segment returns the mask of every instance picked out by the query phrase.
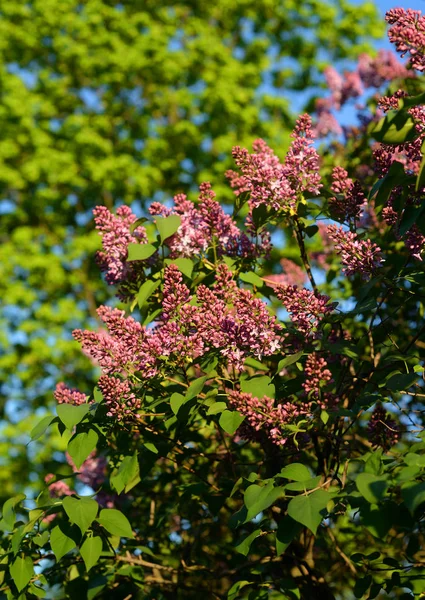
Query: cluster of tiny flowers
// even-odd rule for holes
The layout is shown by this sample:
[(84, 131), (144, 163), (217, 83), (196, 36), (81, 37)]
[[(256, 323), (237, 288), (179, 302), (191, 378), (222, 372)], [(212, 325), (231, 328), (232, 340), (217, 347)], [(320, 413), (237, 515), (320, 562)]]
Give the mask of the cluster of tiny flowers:
[(229, 170), (226, 174), (237, 197), (247, 191), (250, 195), (250, 209), (263, 205), (276, 210), (281, 210), (288, 214), (294, 214), (297, 201), (302, 193), (307, 192), (318, 195), (321, 186), (319, 171), (319, 156), (313, 145), (314, 134), (311, 125), (311, 118), (307, 115), (302, 115), (297, 121), (292, 137), (293, 141), (283, 164), (263, 140), (256, 140), (253, 144), (254, 153), (250, 154), (247, 150), (238, 146), (233, 149), (233, 157), (242, 174)]
[(289, 259), (284, 258), (280, 260), (280, 264), (283, 270), (283, 272), (279, 274), (273, 274), (267, 275), (265, 279), (268, 284), (275, 285), (303, 285), (306, 280), (306, 274), (304, 270), (298, 265), (293, 261)]
[(351, 98), (359, 97), (363, 92), (363, 85), (358, 71), (356, 70), (352, 72), (346, 71), (344, 72), (344, 76), (341, 76), (335, 68), (329, 65), (324, 72), (326, 82), (331, 93), (331, 101), (334, 108), (339, 109)]
[(402, 58), (409, 53), (410, 64), (413, 68), (419, 71), (425, 70), (425, 18), (418, 10), (398, 8), (390, 9), (386, 14), (386, 20), (391, 26), (388, 32), (388, 36), (391, 43), (395, 44), (396, 50), (401, 53)]
[(367, 427), (368, 437), (371, 443), (375, 446), (382, 447), (385, 451), (398, 442), (401, 436), (399, 428), (397, 424), (385, 410), (381, 405), (377, 405), (373, 412)]
[(340, 255), (343, 266), (342, 272), (348, 276), (358, 273), (366, 280), (382, 265), (384, 261), (381, 255), (381, 249), (375, 243), (370, 240), (360, 240), (356, 234), (345, 230), (341, 227), (330, 225), (327, 229), (330, 238), (335, 244), (335, 249), (338, 255)]
[[(126, 206), (119, 207), (114, 215), (105, 206), (97, 206), (93, 211), (96, 227), (102, 237), (103, 250), (97, 253), (96, 260), (102, 271), (106, 273), (105, 279), (109, 285), (123, 284), (127, 285), (137, 281), (140, 275), (140, 265), (136, 262), (127, 262), (129, 243), (135, 243), (146, 244), (147, 240), (145, 228), (139, 225), (131, 234), (130, 229), (137, 219), (136, 215)], [(123, 290), (121, 295), (124, 299), (127, 295)]]
[(281, 327), (269, 312), (266, 304), (248, 290), (237, 287), (230, 272), (225, 265), (220, 265), (217, 270), (216, 285), (211, 289), (202, 285), (198, 286), (195, 305), (177, 265), (170, 265), (166, 268), (163, 291), (162, 311), (155, 326), (148, 330), (131, 317), (125, 317), (124, 311), (103, 306), (97, 312), (109, 331), (94, 332), (77, 330), (72, 333), (82, 345), (83, 349), (103, 370), (98, 384), (108, 410), (107, 415), (124, 420), (137, 413), (141, 406), (141, 401), (137, 398), (127, 377), (134, 376), (148, 379), (157, 375), (162, 361), (171, 356), (176, 364), (193, 361), (211, 351), (218, 351), (230, 367), (241, 370), (247, 357), (252, 356), (259, 359), (274, 354), (282, 342)]
[(333, 382), (331, 371), (327, 367), (327, 361), (316, 353), (311, 353), (307, 359), (304, 371), (306, 379), (302, 386), (308, 399), (318, 405), (323, 409), (329, 408), (334, 403), (335, 397), (332, 393), (326, 391), (326, 387)]
[(123, 380), (117, 377), (103, 375), (99, 378), (98, 387), (102, 393), (107, 411), (106, 416), (113, 417), (119, 421), (126, 421), (131, 415), (136, 415), (141, 408), (141, 400), (137, 398), (133, 392), (128, 380)]
[(97, 311), (99, 316), (108, 328), (108, 333), (104, 331), (94, 332), (83, 330), (73, 330), (73, 337), (80, 342), (85, 353), (93, 359), (101, 368), (103, 372), (109, 375), (116, 373), (132, 373), (136, 371), (142, 371), (147, 378), (156, 375), (157, 371), (155, 364), (155, 345), (151, 345), (151, 334), (131, 317), (125, 317), (125, 312), (118, 309), (102, 306)]
[(67, 404), (80, 405), (86, 403), (86, 396), (82, 393), (75, 389), (68, 388), (63, 382), (59, 382), (56, 386), (54, 397), (57, 403), (60, 404), (66, 403)]
[(59, 498), (64, 496), (68, 496), (73, 494), (73, 492), (67, 484), (62, 480), (56, 481), (50, 484), (48, 483), (56, 476), (53, 474), (49, 474), (45, 476), (45, 481), (49, 486), (49, 495), (53, 498)]
[(305, 288), (299, 288), (295, 285), (278, 286), (275, 292), (277, 297), (281, 300), (283, 305), (288, 312), (291, 320), (300, 333), (307, 336), (315, 330), (324, 316), (332, 312), (334, 306), (329, 304), (330, 298), (325, 295), (315, 293)]
[(96, 452), (94, 450), (84, 462), (79, 469), (77, 468), (69, 454), (66, 454), (67, 463), (72, 467), (74, 473), (78, 473), (78, 477), (82, 483), (89, 486), (93, 489), (96, 489), (105, 482), (107, 461), (105, 457), (101, 456), (96, 456)]
[(318, 118), (315, 127), (315, 133), (322, 138), (330, 133), (337, 135), (343, 134), (343, 130), (332, 113), (333, 109), (339, 110), (349, 99), (361, 97), (366, 88), (379, 88), (385, 83), (398, 78), (404, 78), (408, 76), (413, 76), (391, 51), (385, 50), (380, 50), (375, 58), (365, 54), (360, 55), (356, 69), (352, 71), (345, 71), (342, 77), (333, 66), (327, 67), (324, 72), (325, 77), (331, 96), (324, 98), (319, 98), (316, 102), (316, 113)]
[(186, 195), (180, 193), (174, 197), (174, 208), (167, 208), (157, 202), (150, 205), (149, 212), (153, 215), (168, 216), (172, 214), (180, 216), (181, 223), (176, 233), (167, 242), (171, 252), (170, 257), (190, 257), (198, 255), (204, 252), (215, 244), (217, 255), (239, 256), (244, 258), (251, 257), (264, 253), (264, 249), (254, 244), (245, 233), (240, 231), (230, 216), (226, 214), (215, 198), (216, 196), (208, 181), (200, 185), (200, 194), (197, 205), (187, 199)]
[(275, 404), (274, 400), (266, 396), (260, 399), (251, 394), (238, 391), (229, 391), (229, 402), (231, 407), (239, 412), (246, 417), (246, 421), (255, 432), (261, 432), (265, 434), (269, 440), (278, 446), (282, 446), (286, 444), (290, 435), (287, 429), (285, 431), (285, 425), (291, 424), (301, 414), (300, 409), (291, 403)]
[(329, 198), (329, 207), (332, 215), (341, 221), (348, 222), (352, 220), (355, 222), (359, 217), (366, 200), (365, 196), (359, 183), (352, 180), (345, 169), (341, 167), (334, 167), (332, 174), (332, 182), (331, 189), (337, 196)]

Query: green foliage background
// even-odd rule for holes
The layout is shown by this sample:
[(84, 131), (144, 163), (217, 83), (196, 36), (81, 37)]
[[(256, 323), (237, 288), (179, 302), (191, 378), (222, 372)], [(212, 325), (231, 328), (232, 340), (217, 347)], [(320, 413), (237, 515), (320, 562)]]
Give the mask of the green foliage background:
[[(27, 2), (2, 0), (0, 11), (0, 294), (0, 373), (2, 408), (15, 424), (2, 423), (0, 446), (3, 466), (0, 477), (1, 494), (5, 500), (20, 486), (34, 467), (34, 457), (28, 456), (24, 447), (33, 419), (21, 420), (37, 408), (49, 404), (54, 383), (63, 379), (84, 389), (85, 382), (92, 381), (93, 368), (69, 334), (76, 327), (95, 326), (95, 308), (110, 295), (101, 282), (92, 256), (100, 244), (91, 222), (91, 209), (100, 202), (110, 208), (123, 202), (142, 207), (149, 201), (192, 190), (200, 181), (211, 180), (220, 198), (227, 198), (222, 176), (231, 159), (231, 149), (234, 144), (249, 145), (255, 137), (264, 137), (278, 152), (286, 149), (294, 111), (291, 92), (315, 88), (326, 63), (354, 57), (367, 48), (369, 39), (383, 35), (383, 25), (372, 2), (355, 5), (343, 0), (297, 2), (293, 0), (219, 0), (215, 2), (138, 0), (111, 1), (103, 0), (34, 0)], [(51, 440), (52, 446), (41, 459), (48, 461), (60, 441)], [(10, 468), (19, 474), (12, 483)]]

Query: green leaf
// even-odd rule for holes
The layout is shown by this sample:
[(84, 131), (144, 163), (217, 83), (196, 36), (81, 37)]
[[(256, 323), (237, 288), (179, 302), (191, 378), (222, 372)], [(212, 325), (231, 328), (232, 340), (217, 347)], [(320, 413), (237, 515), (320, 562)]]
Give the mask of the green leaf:
[(220, 415), (219, 423), (221, 427), (224, 431), (230, 435), (233, 435), (244, 420), (245, 416), (241, 415), (238, 411), (232, 411), (226, 410)]
[(187, 402), (187, 398), (181, 394), (177, 393), (173, 393), (170, 399), (170, 405), (172, 410), (175, 415), (177, 415), (181, 407)]
[(227, 408), (227, 404), (224, 402), (216, 402), (210, 406), (207, 412), (207, 415), (212, 415), (216, 414), (221, 413)]
[(68, 496), (63, 499), (63, 506), (71, 522), (76, 524), (80, 529), (83, 535), (96, 517), (98, 509), (98, 505), (96, 501), (86, 497), (79, 499), (69, 496)]
[(263, 287), (264, 283), (264, 282), (258, 275), (253, 272), (248, 272), (246, 273), (241, 273), (239, 274), (239, 278), (243, 281), (259, 288)]
[(190, 279), (193, 271), (194, 265), (192, 260), (188, 258), (177, 258), (175, 259), (166, 259), (165, 262), (166, 265), (175, 264), (184, 275)]
[(127, 261), (134, 261), (145, 260), (154, 254), (157, 250), (155, 246), (150, 244), (146, 244), (130, 243), (128, 246), (128, 254)]
[(409, 389), (418, 379), (418, 375), (415, 373), (410, 373), (406, 374), (396, 374), (389, 378), (389, 379), (386, 383), (387, 388), (393, 391), (400, 391)]
[(285, 490), (292, 491), (303, 491), (310, 490), (314, 489), (318, 487), (322, 481), (322, 477), (320, 476), (315, 477), (305, 480), (298, 481), (291, 483), (285, 485)]
[(273, 504), (278, 498), (282, 496), (284, 489), (283, 487), (275, 487), (272, 481), (265, 486), (261, 486), (256, 484), (250, 486), (245, 490), (244, 499), (244, 503), (247, 509), (247, 513), (245, 522), (249, 521), (255, 517), (261, 512), (265, 510)]
[(202, 376), (193, 381), (190, 385), (185, 394), (186, 401), (187, 400), (189, 400), (199, 395), (204, 387), (206, 380), (210, 377), (206, 376)]
[(177, 215), (171, 215), (167, 217), (156, 217), (156, 226), (160, 234), (161, 242), (163, 242), (177, 232), (178, 229), (181, 223), (181, 218)]
[(289, 465), (288, 465), (283, 468), (278, 475), (278, 477), (281, 477), (295, 481), (303, 481), (311, 479), (311, 474), (308, 468), (304, 465), (300, 463), (294, 463)]
[(324, 517), (323, 514), (325, 508), (332, 497), (329, 493), (323, 490), (318, 490), (306, 496), (302, 495), (294, 498), (288, 503), (288, 515), (298, 522), (305, 526), (315, 534), (319, 525)]
[(26, 499), (26, 495), (21, 493), (9, 499), (3, 504), (2, 511), (2, 518), (5, 524), (7, 529), (13, 530), (15, 523), (16, 515), (15, 508), (21, 501)]
[(124, 457), (119, 467), (112, 472), (110, 479), (111, 484), (119, 495), (124, 489), (126, 493), (132, 489), (136, 485), (140, 482), (140, 477), (138, 455), (137, 450), (133, 455)]
[(246, 534), (235, 543), (235, 549), (241, 554), (245, 556), (249, 554), (250, 547), (252, 543), (257, 537), (261, 535), (261, 529), (257, 529), (249, 534)]
[(42, 547), (49, 541), (49, 531), (45, 530), (42, 534), (38, 534), (32, 538), (32, 542), (41, 548)]
[(73, 436), (68, 444), (68, 452), (78, 470), (89, 455), (96, 447), (99, 437), (97, 433), (92, 429), (88, 430), (90, 431), (77, 434)]
[(279, 521), (278, 527), (276, 533), (276, 548), (277, 556), (281, 555), (287, 548), (294, 539), (298, 536), (302, 529), (302, 525), (298, 522), (291, 518), (291, 517), (287, 515)]
[(283, 369), (299, 361), (299, 360), (303, 355), (303, 351), (301, 351), (295, 354), (289, 355), (288, 355), (278, 363), (277, 371), (278, 373)]
[(149, 279), (142, 284), (138, 292), (136, 297), (139, 308), (142, 308), (145, 303), (153, 293), (159, 286), (161, 282), (160, 281), (156, 281)]
[(100, 536), (87, 538), (83, 544), (80, 549), (80, 553), (83, 559), (86, 566), (88, 572), (97, 562), (101, 554), (103, 545)]
[(372, 126), (370, 131), (373, 138), (382, 143), (398, 145), (414, 139), (418, 136), (418, 132), (416, 130), (414, 121), (407, 111), (400, 110), (398, 111), (391, 111), (377, 123)]
[(62, 530), (60, 524), (52, 529), (50, 536), (50, 542), (52, 550), (55, 555), (57, 561), (59, 562), (61, 558), (71, 550), (76, 547), (76, 542), (70, 537), (65, 534)]
[(243, 589), (245, 587), (252, 584), (253, 583), (248, 581), (244, 580), (243, 581), (239, 581), (234, 584), (228, 591), (227, 600), (234, 600), (238, 597), (239, 593), (239, 591)]
[(33, 428), (30, 434), (31, 440), (34, 441), (40, 438), (45, 432), (56, 417), (53, 415), (47, 415)]
[(409, 482), (402, 486), (401, 493), (404, 502), (407, 508), (412, 515), (413, 516), (417, 508), (425, 502), (425, 482), (419, 483), (413, 482)]
[(261, 398), (267, 396), (271, 398), (275, 398), (275, 386), (271, 382), (271, 378), (267, 376), (257, 376), (249, 379), (245, 379), (241, 380), (241, 390), (245, 393), (251, 393), (254, 397)]
[(107, 531), (113, 535), (123, 537), (132, 538), (133, 534), (130, 523), (123, 513), (118, 510), (114, 509), (103, 509), (100, 513), (98, 521)]
[(57, 413), (59, 418), (66, 427), (67, 429), (72, 430), (74, 426), (81, 422), (89, 411), (90, 407), (89, 404), (73, 405), (64, 403), (57, 406)]
[[(425, 203), (419, 206), (409, 205), (405, 207), (399, 226), (398, 230), (398, 234), (400, 237), (405, 235), (405, 234), (421, 217), (422, 212), (423, 214), (425, 207)], [(424, 180), (425, 178), (425, 171), (424, 173)]]
[(21, 592), (26, 586), (34, 575), (33, 563), (30, 557), (20, 558), (22, 557), (17, 557), (14, 562), (10, 567), (10, 573), (13, 580), (19, 592)]
[(356, 599), (357, 598), (362, 598), (366, 592), (369, 588), (372, 582), (372, 578), (369, 574), (363, 578), (358, 579), (355, 584), (353, 592)]
[(384, 499), (387, 490), (389, 486), (386, 476), (379, 476), (372, 473), (365, 473), (358, 474), (356, 481), (356, 485), (359, 491), (368, 502), (372, 504), (377, 504)]

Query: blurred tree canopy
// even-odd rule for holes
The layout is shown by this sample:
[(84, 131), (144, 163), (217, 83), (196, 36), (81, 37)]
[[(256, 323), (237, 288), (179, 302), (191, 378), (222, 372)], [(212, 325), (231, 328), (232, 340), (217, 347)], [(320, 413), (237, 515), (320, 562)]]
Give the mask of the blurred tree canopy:
[(0, 375), (3, 408), (8, 397), (15, 418), (32, 403), (33, 408), (45, 404), (59, 375), (71, 385), (91, 377), (93, 366), (80, 352), (70, 333), (73, 328), (93, 326), (96, 306), (104, 300), (107, 293), (99, 283), (93, 255), (100, 242), (91, 225), (91, 209), (101, 202), (110, 208), (125, 201), (143, 209), (146, 201), (190, 190), (202, 180), (211, 180), (219, 196), (226, 197), (221, 179), (234, 144), (250, 144), (255, 137), (265, 137), (277, 150), (286, 148), (294, 110), (287, 92), (312, 89), (319, 84), (321, 71), (326, 63), (347, 59), (368, 48), (368, 39), (381, 37), (383, 30), (373, 2), (354, 5), (344, 0), (321, 1), (237, 0), (198, 1), (114, 0), (3, 0), (0, 9), (0, 200), (1, 227), (0, 274)]

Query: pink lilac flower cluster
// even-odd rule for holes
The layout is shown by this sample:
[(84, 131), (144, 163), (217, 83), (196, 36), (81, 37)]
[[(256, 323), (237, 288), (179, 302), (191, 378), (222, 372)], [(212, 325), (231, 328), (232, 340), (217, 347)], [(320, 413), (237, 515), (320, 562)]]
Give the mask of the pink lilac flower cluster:
[[(199, 255), (215, 245), (217, 256), (239, 256), (245, 258), (251, 258), (266, 253), (268, 247), (267, 243), (254, 244), (245, 232), (241, 232), (231, 217), (225, 213), (218, 202), (209, 182), (200, 185), (200, 193), (197, 206), (187, 198), (185, 194), (179, 194), (174, 197), (174, 208), (168, 208), (157, 202), (151, 204), (149, 211), (152, 215), (158, 215), (165, 217), (174, 214), (180, 216), (181, 222), (176, 234), (166, 241), (171, 251), (170, 257), (190, 257)], [(260, 242), (269, 242), (266, 238)]]
[(361, 211), (365, 204), (366, 199), (359, 183), (352, 180), (348, 175), (347, 171), (343, 168), (338, 166), (333, 169), (332, 178), (331, 191), (337, 195), (329, 199), (329, 206), (332, 216), (343, 222), (355, 222), (360, 218)]
[(338, 255), (340, 255), (343, 266), (342, 272), (348, 276), (359, 273), (366, 280), (375, 272), (377, 268), (381, 267), (384, 261), (381, 254), (381, 249), (373, 242), (369, 239), (365, 240), (360, 240), (356, 234), (345, 230), (341, 227), (333, 225), (327, 227), (329, 237), (335, 244), (335, 249)]
[(301, 413), (299, 408), (289, 402), (281, 404), (276, 404), (274, 400), (266, 396), (260, 399), (249, 393), (239, 392), (241, 391), (229, 391), (229, 403), (232, 408), (238, 411), (246, 417), (246, 421), (253, 430), (257, 432), (263, 432), (272, 442), (278, 446), (284, 446), (287, 442), (291, 434), (285, 426), (292, 424)]
[(226, 174), (237, 197), (247, 191), (250, 195), (249, 203), (251, 210), (261, 205), (265, 206), (288, 215), (295, 214), (297, 202), (303, 193), (309, 192), (318, 196), (320, 188), (319, 156), (313, 145), (314, 137), (312, 129), (310, 116), (302, 115), (297, 121), (292, 136), (293, 140), (283, 164), (263, 140), (256, 140), (253, 144), (254, 153), (250, 154), (246, 149), (236, 146), (232, 152), (236, 165), (240, 168), (241, 174), (230, 169)]
[(412, 67), (419, 71), (425, 70), (425, 18), (419, 10), (397, 8), (389, 10), (386, 14), (386, 20), (391, 26), (388, 32), (388, 36), (391, 43), (395, 44), (396, 50), (401, 53), (402, 58), (409, 53), (409, 60)]
[(225, 265), (220, 265), (217, 270), (216, 282), (212, 290), (203, 285), (198, 286), (195, 304), (176, 264), (166, 267), (163, 291), (162, 311), (155, 326), (148, 330), (130, 317), (125, 317), (124, 311), (107, 307), (100, 307), (98, 313), (109, 331), (95, 332), (77, 330), (73, 332), (74, 337), (82, 344), (84, 351), (98, 363), (102, 370), (98, 385), (104, 397), (109, 416), (125, 419), (134, 414), (141, 408), (140, 400), (136, 397), (128, 377), (148, 379), (158, 374), (161, 364), (172, 355), (174, 364), (190, 363), (212, 351), (218, 351), (231, 368), (241, 370), (247, 357), (252, 356), (259, 359), (273, 354), (282, 344), (281, 327), (269, 312), (266, 304), (246, 289), (239, 289), (233, 280), (232, 274)]
[(102, 237), (103, 250), (97, 253), (96, 260), (102, 271), (106, 273), (106, 280), (109, 285), (124, 284), (124, 288), (120, 290), (119, 294), (124, 300), (129, 296), (125, 289), (129, 284), (137, 283), (142, 273), (140, 262), (127, 262), (129, 243), (136, 243), (143, 244), (147, 243), (146, 229), (142, 226), (137, 226), (131, 234), (130, 228), (137, 221), (137, 217), (128, 206), (122, 206), (118, 208), (115, 216), (104, 206), (97, 206), (93, 211), (96, 227)]
[(55, 401), (59, 404), (65, 403), (67, 404), (80, 405), (86, 403), (87, 398), (84, 394), (75, 389), (68, 388), (62, 381), (56, 385), (56, 388), (54, 394)]
[(385, 450), (387, 450), (399, 441), (401, 436), (399, 427), (395, 421), (385, 410), (381, 405), (377, 405), (371, 416), (367, 429), (369, 439), (373, 445), (381, 447)]
[(335, 402), (335, 395), (327, 390), (328, 387), (333, 381), (332, 375), (328, 367), (327, 361), (317, 353), (312, 352), (307, 359), (304, 372), (306, 378), (302, 386), (309, 401), (316, 404), (323, 409), (330, 408)]
[(345, 71), (341, 76), (334, 67), (330, 66), (325, 69), (324, 74), (331, 96), (324, 98), (317, 98), (316, 105), (317, 122), (315, 126), (315, 132), (321, 138), (331, 133), (339, 136), (344, 132), (332, 113), (333, 109), (339, 110), (348, 100), (362, 96), (367, 88), (379, 88), (385, 83), (395, 79), (415, 76), (412, 72), (408, 71), (404, 65), (400, 63), (393, 52), (381, 49), (376, 57), (372, 57), (367, 54), (360, 54), (357, 66), (354, 71)]
[(283, 272), (279, 274), (270, 274), (265, 277), (266, 282), (270, 285), (304, 285), (307, 278), (306, 272), (298, 265), (290, 259), (282, 258), (280, 262)]
[(333, 305), (329, 304), (330, 298), (325, 295), (315, 293), (305, 288), (299, 288), (295, 285), (290, 285), (286, 286), (277, 286), (275, 294), (282, 302), (297, 330), (306, 337), (315, 331), (323, 317), (329, 314), (333, 311)]
[(79, 469), (77, 468), (69, 454), (66, 454), (67, 463), (72, 467), (74, 473), (78, 473), (78, 477), (81, 482), (89, 486), (93, 489), (96, 489), (105, 482), (107, 461), (105, 457), (101, 456), (96, 456), (96, 452), (94, 450), (84, 462)]

